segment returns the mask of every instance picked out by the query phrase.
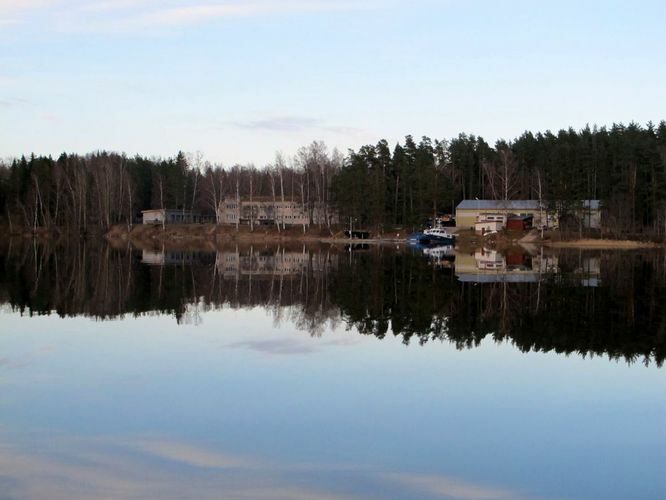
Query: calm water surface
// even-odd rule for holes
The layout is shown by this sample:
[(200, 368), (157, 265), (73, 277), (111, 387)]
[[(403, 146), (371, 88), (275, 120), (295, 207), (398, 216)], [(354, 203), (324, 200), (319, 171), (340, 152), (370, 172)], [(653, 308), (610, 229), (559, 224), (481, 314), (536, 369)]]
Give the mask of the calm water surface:
[(535, 249), (500, 254), (486, 250), (462, 253), (425, 249), (245, 246), (196, 251), (128, 250), (73, 242), (56, 246), (4, 245), (0, 261), (0, 498), (275, 498), (318, 499), (359, 498), (666, 498), (666, 379), (663, 364), (666, 354), (666, 257), (663, 252), (545, 252)]

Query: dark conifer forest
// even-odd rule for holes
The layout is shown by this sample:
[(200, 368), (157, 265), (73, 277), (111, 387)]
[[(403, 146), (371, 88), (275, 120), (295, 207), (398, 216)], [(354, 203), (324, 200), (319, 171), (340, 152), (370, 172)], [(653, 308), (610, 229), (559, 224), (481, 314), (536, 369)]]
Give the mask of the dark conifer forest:
[(0, 204), (3, 222), (12, 230), (45, 227), (80, 233), (107, 229), (116, 224), (131, 225), (139, 220), (141, 210), (151, 208), (176, 208), (200, 210), (211, 213), (224, 197), (268, 196), (296, 198), (306, 206), (325, 204), (338, 210), (343, 220), (349, 217), (368, 227), (413, 226), (435, 213), (451, 213), (461, 199), (539, 199), (573, 211), (582, 200), (597, 199), (602, 201), (604, 231), (619, 234), (643, 234), (662, 238), (666, 233), (666, 120), (657, 124), (623, 124), (539, 133), (526, 132), (511, 141), (499, 140), (492, 146), (480, 136), (461, 134), (451, 140), (407, 136), (401, 143), (391, 144), (385, 140), (342, 154), (317, 141), (301, 149), (291, 159), (278, 155), (273, 163), (260, 167), (249, 165), (223, 166), (209, 163), (199, 154), (178, 153), (174, 158), (128, 157), (120, 153), (100, 151), (84, 155), (62, 153), (58, 158), (30, 155), (0, 163)]

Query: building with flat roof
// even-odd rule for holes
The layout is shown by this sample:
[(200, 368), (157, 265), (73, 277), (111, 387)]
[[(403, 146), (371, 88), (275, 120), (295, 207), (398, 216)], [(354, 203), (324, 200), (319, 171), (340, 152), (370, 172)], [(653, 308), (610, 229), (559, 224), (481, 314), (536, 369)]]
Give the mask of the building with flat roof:
[(143, 224), (185, 224), (206, 223), (210, 223), (214, 222), (214, 216), (210, 215), (205, 215), (198, 211), (185, 210), (181, 209), (150, 209), (142, 211), (142, 220)]
[[(551, 228), (559, 228), (559, 211), (551, 209), (546, 202), (541, 203), (537, 200), (462, 200), (456, 208), (456, 228), (474, 229), (477, 222), (488, 220), (489, 216), (496, 216), (501, 215), (505, 216), (532, 217), (532, 225), (536, 228), (544, 227)], [(601, 208), (599, 200), (582, 200), (579, 207), (574, 210), (574, 215), (582, 219), (583, 227), (590, 228), (601, 228)]]
[(269, 197), (256, 197), (251, 200), (245, 199), (233, 198), (226, 198), (218, 205), (218, 218), (221, 224), (240, 224), (271, 225), (278, 224), (283, 225), (338, 224), (338, 215), (332, 210), (319, 203), (309, 204), (304, 204), (300, 201), (292, 198), (276, 199)]

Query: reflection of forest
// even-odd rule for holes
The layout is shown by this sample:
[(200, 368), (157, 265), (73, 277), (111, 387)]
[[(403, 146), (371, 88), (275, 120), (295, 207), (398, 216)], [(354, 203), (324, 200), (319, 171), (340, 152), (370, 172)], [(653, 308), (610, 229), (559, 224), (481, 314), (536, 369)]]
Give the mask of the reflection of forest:
[[(42, 314), (54, 312), (62, 316), (85, 315), (100, 319), (157, 313), (174, 315), (178, 321), (198, 321), (201, 312), (225, 306), (235, 308), (261, 306), (271, 311), (277, 321), (292, 320), (301, 329), (317, 335), (328, 324), (341, 321), (362, 333), (382, 337), (391, 333), (406, 341), (448, 340), (460, 348), (473, 347), (488, 335), (498, 341), (507, 341), (524, 351), (553, 351), (657, 362), (661, 366), (665, 357), (666, 321), (662, 305), (666, 300), (666, 260), (662, 252), (598, 252), (562, 251), (554, 255), (500, 256), (484, 251), (481, 256), (456, 254), (455, 272), (450, 266), (433, 266), (425, 255), (379, 247), (354, 251), (328, 246), (290, 248), (255, 246), (222, 248), (214, 252), (120, 250), (76, 241), (61, 245), (11, 244), (1, 251), (0, 301), (26, 314)], [(508, 273), (518, 277), (538, 275), (538, 279), (473, 279), (469, 276), (500, 276)]]

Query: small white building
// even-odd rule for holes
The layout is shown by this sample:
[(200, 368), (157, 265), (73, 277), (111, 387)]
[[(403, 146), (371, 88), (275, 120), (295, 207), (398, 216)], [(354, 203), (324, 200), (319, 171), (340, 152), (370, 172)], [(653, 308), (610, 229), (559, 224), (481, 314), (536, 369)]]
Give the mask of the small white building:
[(150, 209), (142, 211), (142, 218), (143, 224), (187, 224), (206, 223), (213, 222), (213, 217), (208, 215), (203, 215), (197, 211), (178, 209)]
[(481, 234), (486, 234), (500, 231), (505, 227), (501, 222), (486, 221), (482, 222), (475, 222), (475, 232)]
[(482, 214), (477, 217), (475, 224), (475, 232), (483, 234), (487, 233), (500, 231), (505, 228), (507, 220), (507, 214)]
[(575, 212), (582, 219), (583, 227), (588, 228), (597, 229), (601, 229), (601, 208), (599, 200), (583, 200), (582, 207)]

